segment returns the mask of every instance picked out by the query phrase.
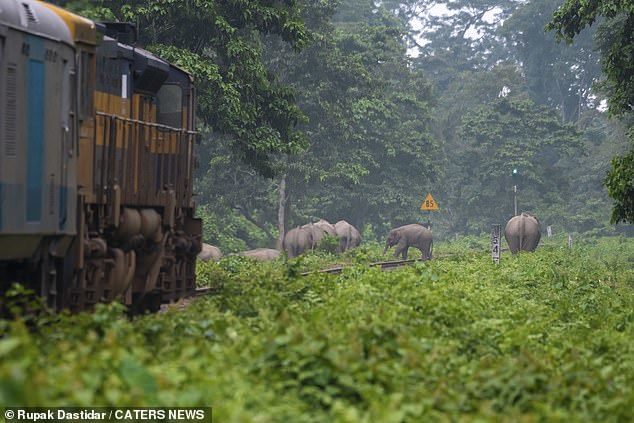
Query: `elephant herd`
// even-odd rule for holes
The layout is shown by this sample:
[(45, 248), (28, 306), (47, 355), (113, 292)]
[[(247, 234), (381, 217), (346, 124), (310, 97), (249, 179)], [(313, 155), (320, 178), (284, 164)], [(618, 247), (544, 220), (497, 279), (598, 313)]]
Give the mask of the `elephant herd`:
[[(354, 226), (344, 220), (340, 220), (334, 225), (322, 219), (317, 222), (308, 224), (294, 228), (287, 232), (284, 237), (282, 248), (290, 259), (309, 251), (315, 250), (329, 236), (338, 240), (337, 252), (343, 252), (361, 245), (361, 234)], [(268, 261), (277, 259), (281, 254), (280, 250), (265, 248), (256, 249), (240, 252), (238, 255), (252, 258), (259, 261)], [(203, 261), (216, 261), (222, 259), (222, 253), (217, 247), (207, 244), (203, 244), (203, 248), (198, 258)]]
[[(361, 242), (361, 234), (354, 226), (344, 220), (337, 221), (334, 225), (322, 219), (316, 222), (293, 228), (285, 234), (282, 245), (282, 249), (289, 258), (294, 258), (306, 252), (315, 250), (328, 237), (333, 237), (338, 241), (337, 252), (343, 252), (359, 246)], [(433, 238), (431, 230), (424, 226), (417, 224), (410, 224), (390, 230), (385, 244), (384, 255), (390, 247), (395, 247), (394, 256), (398, 258), (407, 259), (408, 249), (413, 246), (421, 251), (423, 261), (432, 259), (433, 243)], [(514, 255), (520, 251), (534, 251), (539, 243), (541, 235), (539, 222), (536, 217), (528, 213), (523, 212), (509, 220), (505, 228), (504, 235), (510, 250)], [(241, 252), (237, 255), (248, 257), (260, 261), (268, 261), (277, 259), (281, 254), (281, 250), (266, 248), (259, 248)], [(198, 257), (201, 261), (219, 261), (222, 257), (222, 253), (217, 247), (204, 243), (202, 250)]]
[(325, 238), (329, 236), (338, 239), (337, 251), (342, 252), (357, 247), (361, 242), (361, 234), (354, 226), (344, 220), (340, 220), (336, 224), (332, 225), (327, 221), (322, 219), (317, 222), (308, 224), (294, 228), (287, 232), (283, 241), (283, 248), (289, 258), (294, 258), (309, 250), (313, 250), (319, 246)]

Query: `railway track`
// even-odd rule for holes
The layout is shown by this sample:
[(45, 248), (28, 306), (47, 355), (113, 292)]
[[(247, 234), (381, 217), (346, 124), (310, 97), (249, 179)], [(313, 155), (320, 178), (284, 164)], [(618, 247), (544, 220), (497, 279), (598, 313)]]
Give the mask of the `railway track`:
[[(166, 304), (161, 307), (161, 312), (165, 312), (172, 307), (180, 309), (186, 308), (193, 299), (215, 294), (219, 291), (215, 288), (207, 287), (197, 288), (193, 296), (184, 299), (175, 304)], [(368, 267), (378, 267), (385, 271), (393, 270), (401, 267), (415, 264), (415, 263), (423, 261), (422, 259), (413, 259), (409, 260), (400, 260), (369, 263)], [(344, 269), (351, 267), (352, 266), (339, 266), (331, 268), (302, 273), (301, 275), (304, 276), (317, 273), (336, 274), (341, 274)]]
[(213, 294), (217, 292), (217, 288), (206, 287), (202, 287), (204, 288), (197, 288), (193, 297), (194, 298)]
[[(422, 262), (422, 259), (411, 259), (409, 260), (405, 260), (387, 261), (370, 263), (367, 267), (377, 267), (384, 271), (390, 271), (402, 267), (412, 265), (418, 262)], [(353, 266), (339, 266), (331, 268), (319, 270), (315, 271), (305, 272), (300, 275), (307, 276), (313, 274), (319, 273), (332, 274), (341, 274), (343, 270)]]
[(162, 304), (158, 312), (159, 313), (165, 313), (171, 309), (182, 310), (188, 307), (192, 301), (198, 298), (203, 297), (209, 295), (213, 295), (218, 293), (218, 289), (209, 287), (203, 287), (196, 289), (194, 294), (188, 297), (183, 298), (173, 303), (166, 304)]
[[(391, 271), (406, 266), (410, 266), (416, 263), (425, 261), (419, 258), (419, 259), (398, 260), (374, 262), (367, 265), (369, 267), (377, 267), (384, 271)], [(314, 274), (341, 274), (344, 270), (354, 266), (352, 265), (340, 265), (333, 267), (314, 271), (310, 271), (301, 273), (302, 276), (306, 276)], [(200, 297), (217, 293), (217, 290), (213, 288), (198, 288), (192, 298)], [(455, 253), (442, 253), (434, 255), (434, 259), (450, 258), (456, 255)], [(501, 252), (509, 252), (509, 248), (502, 248)], [(542, 247), (551, 246), (549, 243), (544, 245), (539, 245), (538, 248)], [(477, 250), (478, 254), (481, 250)], [(475, 250), (471, 252), (477, 252)]]

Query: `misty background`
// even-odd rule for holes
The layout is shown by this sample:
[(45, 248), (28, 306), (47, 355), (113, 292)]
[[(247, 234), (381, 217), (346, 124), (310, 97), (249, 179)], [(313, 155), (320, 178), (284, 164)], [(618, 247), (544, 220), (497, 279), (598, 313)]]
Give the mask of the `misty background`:
[(555, 32), (544, 30), (563, 0), (288, 0), (277, 5), (251, 0), (238, 9), (232, 2), (75, 1), (59, 1), (87, 16), (136, 22), (140, 29), (141, 45), (192, 72), (198, 84), (200, 140), (195, 188), (199, 215), (204, 218), (204, 241), (228, 251), (275, 246), (279, 231), (322, 218), (335, 222), (343, 218), (358, 227), (366, 239), (382, 239), (391, 227), (428, 220), (420, 208), (426, 193), (431, 193), (441, 208), (430, 215), (436, 239), (487, 233), (494, 223), (504, 224), (513, 214), (513, 186), (517, 184), (519, 209), (537, 215), (544, 229), (551, 225), (555, 234), (567, 232), (594, 235), (634, 234), (631, 224), (611, 225), (612, 204), (604, 183), (612, 158), (631, 149), (632, 112), (610, 117), (599, 48), (611, 36), (600, 20), (576, 36), (572, 44), (556, 41)]

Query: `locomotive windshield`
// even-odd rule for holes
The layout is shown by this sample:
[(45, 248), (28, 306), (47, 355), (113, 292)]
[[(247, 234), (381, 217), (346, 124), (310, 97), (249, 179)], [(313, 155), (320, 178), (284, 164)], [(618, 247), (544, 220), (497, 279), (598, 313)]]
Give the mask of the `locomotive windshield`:
[(182, 88), (176, 84), (164, 84), (157, 94), (158, 110), (157, 121), (161, 124), (176, 128), (182, 128)]

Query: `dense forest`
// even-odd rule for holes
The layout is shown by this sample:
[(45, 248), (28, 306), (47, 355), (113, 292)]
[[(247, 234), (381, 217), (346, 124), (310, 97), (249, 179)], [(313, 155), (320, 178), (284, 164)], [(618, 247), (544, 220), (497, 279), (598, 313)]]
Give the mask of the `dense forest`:
[(633, 124), (634, 5), (631, 1), (603, 0), (577, 14), (580, 1), (524, 0), (289, 0), (176, 1), (172, 0), (99, 1), (75, 0), (59, 2), (93, 18), (136, 22), (140, 30), (139, 44), (192, 72), (197, 80), (201, 139), (198, 154), (197, 186), (199, 213), (205, 220), (205, 240), (227, 251), (275, 245), (281, 231), (322, 217), (331, 221), (345, 219), (362, 229), (365, 239), (382, 238), (389, 227), (429, 219), (418, 209), (426, 193), (432, 193), (442, 209), (430, 216), (437, 238), (486, 232), (492, 223), (504, 223), (513, 213), (513, 187), (517, 185), (519, 209), (532, 212), (557, 232), (632, 233), (633, 209)]

